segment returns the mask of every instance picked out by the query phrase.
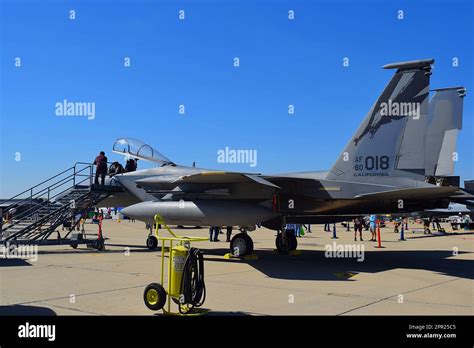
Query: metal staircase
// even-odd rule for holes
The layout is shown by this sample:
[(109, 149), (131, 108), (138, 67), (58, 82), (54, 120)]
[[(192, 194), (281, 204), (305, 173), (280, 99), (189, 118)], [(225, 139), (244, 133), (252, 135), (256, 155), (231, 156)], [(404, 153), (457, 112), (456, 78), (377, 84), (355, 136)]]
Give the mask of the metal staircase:
[[(0, 244), (46, 244), (50, 245), (59, 244), (89, 244), (95, 241), (84, 238), (70, 238), (71, 233), (79, 223), (82, 216), (111, 194), (123, 189), (119, 187), (110, 187), (94, 185), (94, 165), (86, 163), (79, 162), (67, 169), (9, 199), (0, 202), (2, 220), (0, 226)], [(68, 227), (63, 236), (57, 228), (64, 224)], [(56, 231), (57, 235), (53, 235)]]

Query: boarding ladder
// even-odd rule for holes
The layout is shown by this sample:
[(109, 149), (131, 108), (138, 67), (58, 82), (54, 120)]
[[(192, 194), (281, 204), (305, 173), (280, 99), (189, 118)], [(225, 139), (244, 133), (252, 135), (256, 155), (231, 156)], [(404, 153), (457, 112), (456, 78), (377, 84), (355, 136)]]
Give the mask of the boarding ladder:
[[(47, 244), (51, 245), (58, 244), (71, 244), (70, 234), (80, 222), (81, 216), (114, 192), (121, 191), (121, 187), (94, 185), (94, 166), (88, 163), (78, 162), (75, 165), (12, 197), (6, 200), (0, 201), (2, 219), (0, 223), (0, 244)], [(69, 226), (62, 236), (57, 228), (64, 224)], [(53, 232), (57, 232), (57, 238), (52, 237)], [(87, 244), (87, 239), (82, 242)]]

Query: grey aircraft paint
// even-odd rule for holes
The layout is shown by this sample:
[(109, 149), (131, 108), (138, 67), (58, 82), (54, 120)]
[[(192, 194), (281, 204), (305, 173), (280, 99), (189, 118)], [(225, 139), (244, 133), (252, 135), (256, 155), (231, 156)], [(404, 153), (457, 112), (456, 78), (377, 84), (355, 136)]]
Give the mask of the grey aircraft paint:
[(426, 135), (426, 148), (425, 167), (426, 175), (441, 176), (449, 176), (454, 174), (455, 154), (458, 133), (462, 128), (463, 101), (466, 91), (463, 87), (451, 87), (453, 88), (436, 89), (435, 93), (430, 101), (429, 108), (428, 127)]

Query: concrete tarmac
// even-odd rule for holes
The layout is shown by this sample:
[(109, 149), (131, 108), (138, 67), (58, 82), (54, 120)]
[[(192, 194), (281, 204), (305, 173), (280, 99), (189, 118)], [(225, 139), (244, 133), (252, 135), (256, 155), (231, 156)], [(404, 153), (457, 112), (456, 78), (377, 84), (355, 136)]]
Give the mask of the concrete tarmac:
[[(337, 224), (337, 239), (331, 239), (333, 233), (323, 232), (323, 225), (311, 225), (312, 232), (298, 239), (299, 255), (283, 255), (275, 252), (275, 232), (262, 228), (250, 233), (254, 241), (257, 260), (224, 259), (224, 255), (229, 252), (229, 243), (224, 242), (225, 234), (220, 235), (221, 242), (201, 242), (193, 244), (205, 252), (205, 277), (207, 296), (204, 307), (211, 310), (210, 315), (474, 315), (474, 232), (461, 230), (456, 233), (424, 235), (421, 225), (410, 224), (409, 230), (405, 232), (406, 241), (400, 241), (390, 224), (381, 230), (383, 248), (376, 248), (377, 243), (369, 241), (369, 231), (363, 231), (364, 242), (354, 242), (354, 233)], [(107, 238), (105, 251), (99, 251), (81, 246), (74, 250), (69, 246), (40, 246), (37, 261), (25, 259), (0, 259), (0, 315), (154, 315), (143, 303), (143, 291), (147, 284), (160, 281), (160, 250), (150, 251), (145, 246), (147, 232), (143, 223), (137, 222), (104, 220), (103, 230)], [(363, 253), (354, 255), (328, 254), (326, 248), (333, 245), (340, 248), (351, 244), (363, 249)], [(208, 229), (174, 229), (179, 235), (208, 236)], [(97, 225), (86, 224), (86, 230), (91, 233), (97, 233)], [(448, 233), (452, 230), (445, 225)]]

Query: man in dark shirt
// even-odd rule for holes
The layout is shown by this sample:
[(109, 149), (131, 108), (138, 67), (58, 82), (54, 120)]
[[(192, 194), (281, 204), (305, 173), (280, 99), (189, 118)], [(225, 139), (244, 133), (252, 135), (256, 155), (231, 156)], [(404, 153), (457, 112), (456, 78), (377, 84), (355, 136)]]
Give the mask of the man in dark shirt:
[(93, 163), (96, 167), (95, 182), (94, 182), (97, 186), (99, 183), (98, 178), (101, 177), (101, 185), (105, 185), (104, 184), (105, 177), (107, 173), (107, 158), (104, 151), (101, 151), (100, 153), (95, 159)]

